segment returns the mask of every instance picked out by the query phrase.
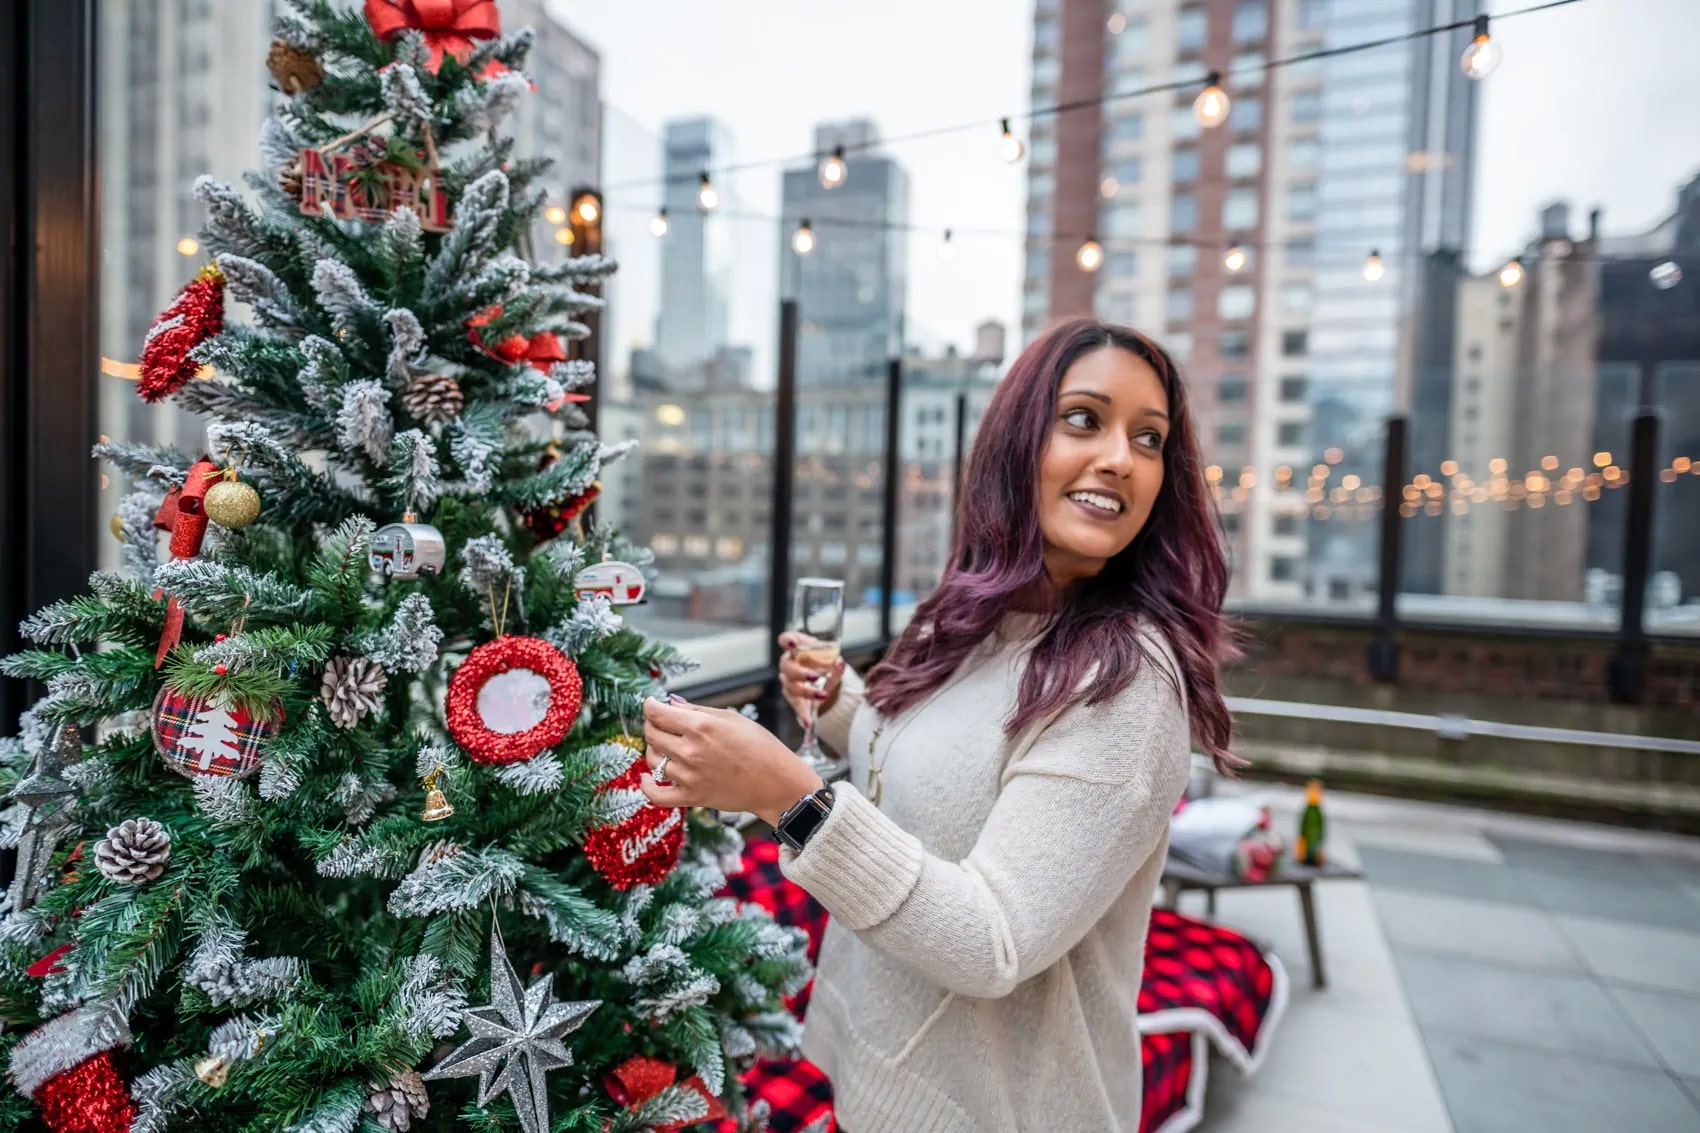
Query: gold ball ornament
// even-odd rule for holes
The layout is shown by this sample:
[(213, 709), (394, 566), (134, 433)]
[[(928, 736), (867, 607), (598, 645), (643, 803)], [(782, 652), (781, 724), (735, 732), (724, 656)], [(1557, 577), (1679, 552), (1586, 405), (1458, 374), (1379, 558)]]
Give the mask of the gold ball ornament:
[(209, 1055), (195, 1062), (195, 1072), (198, 1078), (207, 1085), (214, 1088), (221, 1088), (227, 1083), (229, 1076), (229, 1064), (223, 1056)]
[(258, 493), (252, 486), (232, 476), (211, 486), (205, 494), (204, 505), (207, 516), (214, 522), (225, 528), (239, 528), (251, 524), (258, 518), (261, 508), (261, 501)]
[(122, 517), (118, 514), (114, 512), (109, 521), (109, 529), (113, 537), (121, 542), (125, 542), (124, 527)]
[(626, 747), (641, 755), (646, 752), (646, 744), (642, 736), (622, 733), (614, 736), (610, 742)]

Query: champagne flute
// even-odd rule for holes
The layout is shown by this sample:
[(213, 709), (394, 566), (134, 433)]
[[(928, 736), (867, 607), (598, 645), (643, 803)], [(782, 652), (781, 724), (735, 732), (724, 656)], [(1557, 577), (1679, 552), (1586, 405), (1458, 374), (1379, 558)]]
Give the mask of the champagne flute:
[[(834, 664), (840, 656), (844, 609), (844, 581), (840, 579), (802, 578), (796, 582), (794, 597), (794, 628), (804, 637), (796, 652), (798, 662), (823, 671), (813, 684), (817, 690), (824, 688)], [(830, 756), (818, 743), (815, 726), (818, 707), (811, 703), (803, 721), (806, 736), (796, 754), (824, 779), (839, 768), (839, 761)]]

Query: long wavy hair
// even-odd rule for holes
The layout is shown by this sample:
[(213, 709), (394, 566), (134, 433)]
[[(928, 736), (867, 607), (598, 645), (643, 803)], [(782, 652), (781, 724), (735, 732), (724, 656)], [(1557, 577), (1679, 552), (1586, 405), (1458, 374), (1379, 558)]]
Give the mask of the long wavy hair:
[(920, 604), (909, 626), (868, 678), (867, 702), (889, 717), (915, 705), (947, 681), (969, 655), (1024, 599), (1049, 587), (1038, 495), (1040, 465), (1052, 431), (1062, 377), (1078, 358), (1103, 348), (1121, 349), (1152, 365), (1167, 392), (1169, 420), (1161, 491), (1141, 532), (1095, 576), (1065, 590), (1022, 675), (1017, 706), (1004, 725), (1007, 737), (1067, 706), (1091, 678), (1087, 704), (1107, 702), (1132, 682), (1146, 653), (1138, 628), (1143, 624), (1164, 634), (1179, 662), (1194, 739), (1225, 773), (1243, 763), (1230, 750), (1231, 720), (1219, 686), (1219, 662), (1236, 654), (1223, 610), (1229, 571), (1207, 485), (1185, 387), (1171, 358), (1156, 342), (1129, 328), (1079, 318), (1054, 327), (1025, 349), (994, 392), (980, 426), (961, 489), (951, 555), (940, 586)]

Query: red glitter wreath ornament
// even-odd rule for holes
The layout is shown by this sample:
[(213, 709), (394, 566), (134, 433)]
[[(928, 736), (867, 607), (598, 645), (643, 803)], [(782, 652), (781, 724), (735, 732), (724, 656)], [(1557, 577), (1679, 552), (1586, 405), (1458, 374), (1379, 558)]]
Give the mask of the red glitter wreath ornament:
[[(684, 812), (677, 808), (666, 808), (647, 803), (626, 821), (592, 830), (585, 838), (584, 851), (593, 868), (616, 889), (623, 891), (639, 884), (654, 885), (665, 879), (679, 861), (685, 838)], [(642, 775), (648, 767), (641, 755), (627, 770), (601, 786), (599, 790), (640, 789)]]
[[(522, 636), (501, 636), (474, 649), (451, 678), (446, 697), (446, 726), (458, 744), (477, 762), (501, 766), (528, 760), (560, 743), (577, 718), (582, 702), (582, 683), (576, 665), (552, 644), (537, 638)], [(547, 683), (548, 701), (539, 719), (528, 727), (502, 730), (517, 719), (524, 720), (537, 709), (536, 682), (526, 682), (517, 675), (526, 670)], [(514, 673), (515, 680), (498, 679)]]
[[(674, 1085), (678, 1074), (676, 1067), (662, 1060), (634, 1055), (612, 1071), (604, 1084), (611, 1098), (620, 1105), (633, 1111), (668, 1087)], [(723, 1119), (730, 1115), (719, 1099), (711, 1094), (699, 1076), (693, 1075), (679, 1085), (702, 1096), (708, 1105), (708, 1113), (690, 1123)], [(673, 1133), (684, 1128), (686, 1123), (671, 1123), (655, 1126), (662, 1133)]]
[(141, 354), (138, 393), (146, 402), (157, 403), (176, 392), (196, 375), (201, 365), (190, 356), (195, 348), (223, 331), (225, 279), (216, 264), (208, 263), (179, 293), (170, 306), (158, 316), (145, 338)]

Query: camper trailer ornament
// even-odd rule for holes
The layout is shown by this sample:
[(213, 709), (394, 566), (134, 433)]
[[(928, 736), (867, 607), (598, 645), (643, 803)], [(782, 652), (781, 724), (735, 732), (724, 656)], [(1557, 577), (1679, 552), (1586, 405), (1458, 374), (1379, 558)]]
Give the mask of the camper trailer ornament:
[(371, 569), (393, 578), (407, 580), (416, 579), (422, 574), (440, 574), (446, 560), (446, 543), (440, 531), (431, 525), (416, 522), (415, 513), (407, 512), (400, 523), (389, 524), (376, 531), (370, 544), (369, 563)]
[(647, 586), (641, 571), (631, 564), (615, 560), (606, 560), (580, 570), (575, 577), (574, 588), (580, 601), (592, 595), (603, 595), (615, 607), (642, 603)]

